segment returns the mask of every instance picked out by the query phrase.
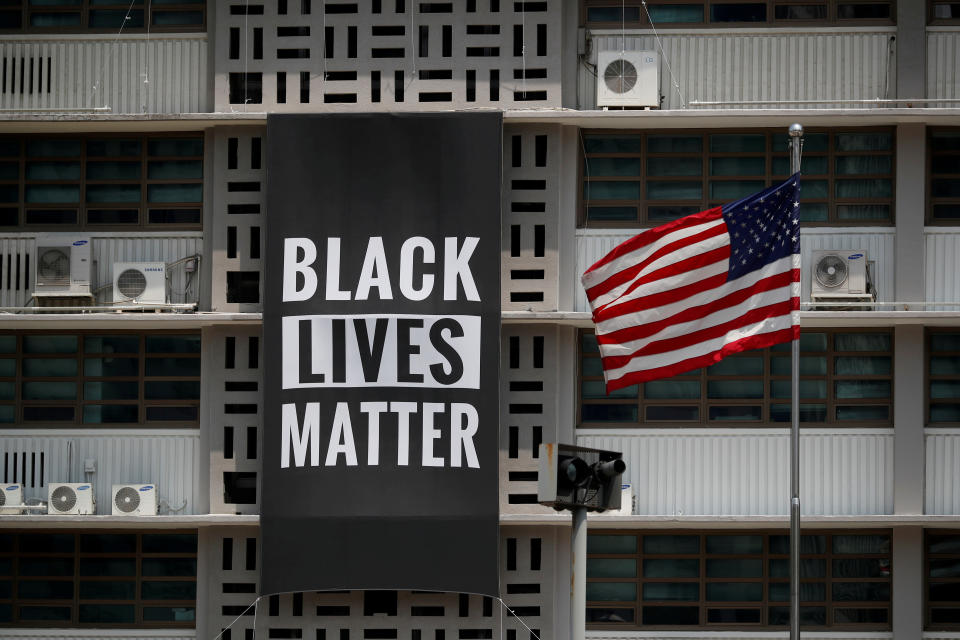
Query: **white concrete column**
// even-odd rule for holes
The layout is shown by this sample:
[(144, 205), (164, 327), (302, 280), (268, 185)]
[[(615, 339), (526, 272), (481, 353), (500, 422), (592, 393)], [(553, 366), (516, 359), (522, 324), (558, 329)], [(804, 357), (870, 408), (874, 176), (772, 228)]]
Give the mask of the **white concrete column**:
[(926, 201), (926, 130), (923, 124), (909, 124), (897, 126), (896, 143), (896, 187), (895, 292), (895, 301), (923, 301), (925, 297), (923, 276), (924, 270), (924, 225)]
[(921, 527), (897, 527), (893, 529), (892, 544), (892, 622), (893, 640), (916, 640), (922, 637), (924, 616), (923, 543), (923, 531)]
[(925, 406), (924, 379), (924, 328), (920, 326), (899, 326), (895, 328), (894, 341), (894, 514), (922, 514), (924, 506), (924, 487), (925, 453), (924, 440)]

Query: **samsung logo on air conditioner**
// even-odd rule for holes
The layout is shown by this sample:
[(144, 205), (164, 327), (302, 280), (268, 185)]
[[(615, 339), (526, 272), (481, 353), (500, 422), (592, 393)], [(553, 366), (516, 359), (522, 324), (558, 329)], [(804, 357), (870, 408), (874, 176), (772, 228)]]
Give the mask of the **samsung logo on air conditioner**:
[(154, 487), (151, 485), (147, 485), (140, 488), (141, 493), (142, 492), (152, 490)]
[(90, 489), (90, 485), (84, 485), (76, 488), (79, 491), (86, 490)]
[(856, 253), (848, 256), (848, 259), (853, 260), (858, 259), (864, 257), (864, 253)]
[(86, 240), (77, 240), (72, 243), (73, 246), (81, 246), (86, 244), (90, 241)]
[(16, 491), (19, 487), (16, 485), (11, 485), (13, 486), (9, 486), (5, 489), (8, 491)]
[(141, 269), (145, 272), (159, 272), (163, 271), (163, 268), (157, 267), (145, 267)]

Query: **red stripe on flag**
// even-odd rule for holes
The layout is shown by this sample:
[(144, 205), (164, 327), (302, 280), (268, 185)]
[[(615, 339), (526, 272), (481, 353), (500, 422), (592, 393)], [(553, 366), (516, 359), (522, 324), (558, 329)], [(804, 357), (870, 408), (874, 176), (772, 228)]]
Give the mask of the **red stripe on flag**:
[(728, 281), (728, 273), (724, 272), (687, 285), (640, 297), (612, 306), (603, 308), (600, 312), (594, 313), (593, 318), (595, 324), (624, 315), (677, 302), (702, 292), (720, 287)]
[(655, 334), (669, 325), (685, 323), (705, 317), (712, 313), (738, 305), (757, 293), (761, 293), (785, 287), (795, 281), (799, 281), (799, 269), (786, 272), (782, 272), (758, 281), (751, 286), (730, 293), (723, 297), (702, 305), (685, 309), (677, 314), (657, 321), (633, 326), (596, 336), (599, 344), (616, 344), (641, 339)]
[(740, 352), (763, 348), (800, 338), (800, 325), (795, 325), (790, 328), (768, 333), (748, 337), (728, 344), (719, 350), (663, 367), (628, 373), (621, 377), (607, 382), (606, 391), (608, 395), (613, 391), (633, 385), (653, 380), (670, 377), (696, 369), (708, 366), (720, 361), (725, 357)]
[[(619, 297), (628, 295), (639, 287), (653, 282), (692, 271), (725, 260), (729, 261), (730, 253), (730, 245), (725, 245), (715, 249), (683, 259), (665, 267), (649, 273), (634, 281)], [(611, 302), (600, 306), (594, 312), (595, 323), (602, 316), (602, 312), (616, 300), (612, 300)], [(728, 274), (723, 274), (725, 281)]]
[(661, 247), (654, 251), (643, 260), (614, 274), (586, 291), (587, 298), (591, 301), (622, 284), (631, 280), (640, 272), (656, 260), (686, 247), (720, 235), (726, 235), (727, 231), (725, 224), (715, 226), (693, 235), (676, 240)]
[(585, 273), (588, 273), (631, 252), (648, 245), (668, 234), (680, 229), (712, 221), (722, 217), (722, 207), (716, 207), (711, 209), (681, 218), (652, 229), (643, 232), (623, 242), (589, 268)]
[(766, 319), (789, 314), (794, 308), (794, 299), (786, 301), (752, 309), (738, 318), (725, 323), (715, 325), (678, 337), (654, 341), (629, 355), (602, 357), (603, 370), (618, 369), (624, 367), (635, 357), (662, 354), (693, 346), (714, 338), (718, 338), (730, 331), (761, 322)]

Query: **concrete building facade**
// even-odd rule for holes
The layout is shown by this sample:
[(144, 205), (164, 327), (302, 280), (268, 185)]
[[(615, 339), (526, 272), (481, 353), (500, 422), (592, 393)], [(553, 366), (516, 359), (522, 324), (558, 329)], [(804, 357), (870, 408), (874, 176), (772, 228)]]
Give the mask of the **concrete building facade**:
[[(706, 370), (605, 396), (580, 274), (606, 252), (641, 229), (752, 193), (787, 175), (787, 126), (804, 124), (802, 409), (803, 603), (804, 638), (960, 639), (960, 90), (960, 5), (950, 1), (866, 0), (542, 0), (220, 0), (11, 3), (0, 8), (0, 443), (5, 483), (20, 483), (27, 502), (47, 501), (51, 482), (89, 483), (96, 496), (96, 514), (0, 513), (0, 636), (23, 638), (281, 638), (426, 640), (569, 637), (569, 518), (536, 504), (537, 447), (555, 440), (623, 451), (633, 498), (630, 515), (592, 515), (588, 565), (588, 636), (592, 638), (786, 638), (788, 501), (789, 349), (745, 353)], [(258, 486), (263, 434), (262, 313), (266, 191), (266, 113), (503, 110), (500, 492), (502, 597), (515, 616), (487, 597), (413, 592), (325, 592), (258, 597)], [(865, 253), (876, 302), (846, 308), (810, 302), (820, 252)], [(656, 108), (596, 108), (607, 78), (600, 57), (636, 60), (637, 50), (656, 53)], [(163, 301), (133, 309), (114, 291), (117, 263), (164, 264)], [(112, 516), (113, 484), (156, 484), (159, 516)], [(43, 294), (37, 279), (62, 278), (65, 268), (89, 269), (89, 287), (70, 296)], [(77, 268), (45, 250), (88, 240), (89, 262)]]

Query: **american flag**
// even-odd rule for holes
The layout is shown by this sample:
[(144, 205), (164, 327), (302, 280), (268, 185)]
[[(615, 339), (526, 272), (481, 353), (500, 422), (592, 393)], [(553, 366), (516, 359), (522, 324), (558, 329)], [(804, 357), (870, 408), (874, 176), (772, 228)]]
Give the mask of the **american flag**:
[(728, 355), (792, 340), (799, 337), (800, 258), (799, 173), (786, 181), (733, 203), (694, 214), (645, 231), (618, 246), (584, 273), (581, 280), (591, 306), (608, 392), (642, 382), (669, 377), (718, 362)]

